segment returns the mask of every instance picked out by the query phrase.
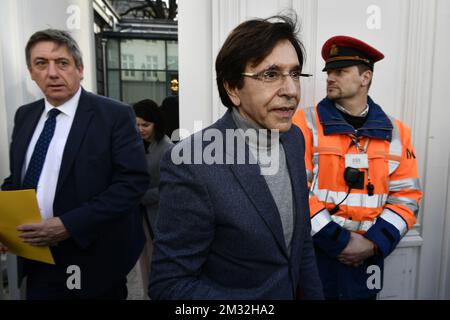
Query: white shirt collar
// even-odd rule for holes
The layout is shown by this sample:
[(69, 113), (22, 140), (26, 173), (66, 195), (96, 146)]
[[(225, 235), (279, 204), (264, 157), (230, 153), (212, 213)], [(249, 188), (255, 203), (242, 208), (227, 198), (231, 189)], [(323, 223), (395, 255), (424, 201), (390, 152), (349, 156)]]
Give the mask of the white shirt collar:
[(49, 111), (54, 108), (59, 108), (57, 109), (61, 111), (61, 113), (73, 118), (75, 114), (79, 101), (81, 93), (81, 85), (80, 87), (76, 93), (67, 101), (61, 105), (57, 107), (53, 106), (46, 98), (45, 101), (45, 114), (48, 114)]
[(344, 107), (337, 103), (335, 103), (336, 108), (345, 113), (353, 116), (360, 117), (364, 117), (368, 114), (369, 110), (369, 105), (367, 104), (365, 109), (358, 115), (353, 115), (347, 110)]

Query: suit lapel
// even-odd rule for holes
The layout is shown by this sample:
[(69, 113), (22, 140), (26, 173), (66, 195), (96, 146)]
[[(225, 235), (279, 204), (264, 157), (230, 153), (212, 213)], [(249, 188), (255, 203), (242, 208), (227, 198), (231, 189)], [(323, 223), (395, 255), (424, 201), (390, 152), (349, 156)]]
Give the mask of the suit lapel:
[(265, 180), (261, 174), (259, 165), (255, 164), (249, 164), (243, 165), (237, 164), (233, 164), (230, 168), (251, 201), (256, 208), (258, 213), (274, 236), (283, 253), (287, 256), (287, 250), (285, 242), (283, 230), (279, 213), (275, 203)]
[[(294, 231), (292, 239), (292, 249), (294, 245), (299, 242), (295, 240), (297, 235), (303, 234), (302, 229), (304, 225), (301, 220), (302, 214), (302, 210), (306, 210), (308, 208), (301, 208), (302, 202), (301, 200), (307, 187), (305, 168), (300, 165), (303, 161), (299, 139), (295, 139), (294, 135), (298, 134), (292, 127), (289, 131), (282, 135), (281, 139), (284, 149), (292, 187), (292, 191), (294, 211)], [(307, 214), (309, 217), (309, 212)]]
[(92, 117), (92, 107), (89, 95), (82, 89), (78, 105), (72, 125), (65, 146), (62, 159), (58, 180), (56, 191), (57, 195), (64, 183), (67, 178), (73, 163), (86, 133)]
[(13, 183), (15, 188), (20, 188), (22, 183), (21, 182), (21, 175), (24, 164), (26, 153), (38, 122), (41, 116), (44, 109), (44, 100), (42, 99), (36, 103), (36, 106), (31, 106), (29, 112), (27, 109), (27, 118), (24, 125), (17, 131), (15, 139), (15, 144), (17, 147), (15, 148), (12, 161), (17, 166), (14, 172)]
[[(237, 159), (236, 144), (234, 150), (234, 154), (227, 154), (228, 149), (223, 151), (225, 155), (234, 159), (233, 163), (229, 166), (234, 175), (257, 210), (257, 212), (270, 230), (284, 255), (288, 257), (280, 215), (277, 207), (266, 182), (258, 164), (249, 164), (249, 149), (246, 143), (240, 142), (237, 146), (245, 145), (245, 164), (238, 164)], [(236, 125), (232, 118), (230, 110), (223, 117), (218, 124), (225, 137), (227, 137), (225, 129), (236, 129)], [(224, 148), (227, 144), (227, 143), (224, 144)]]

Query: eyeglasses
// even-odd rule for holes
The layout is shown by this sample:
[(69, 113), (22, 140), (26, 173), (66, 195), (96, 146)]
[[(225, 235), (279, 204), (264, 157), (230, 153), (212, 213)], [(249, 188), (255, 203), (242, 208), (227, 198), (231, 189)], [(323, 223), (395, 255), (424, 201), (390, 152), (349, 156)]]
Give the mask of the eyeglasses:
[(241, 73), (241, 75), (253, 78), (254, 79), (269, 83), (275, 83), (279, 82), (282, 78), (286, 76), (290, 76), (292, 80), (297, 81), (299, 81), (300, 77), (310, 77), (313, 75), (311, 74), (304, 74), (299, 71), (300, 70), (294, 70), (287, 73), (282, 73), (282, 72), (278, 70), (269, 69), (256, 73)]

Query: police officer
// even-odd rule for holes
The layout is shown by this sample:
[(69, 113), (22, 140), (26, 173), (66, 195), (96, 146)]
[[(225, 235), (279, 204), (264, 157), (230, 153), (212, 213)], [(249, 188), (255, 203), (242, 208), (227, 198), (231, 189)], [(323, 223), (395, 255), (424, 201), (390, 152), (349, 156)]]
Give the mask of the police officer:
[(305, 160), (310, 190), (309, 200), (312, 230), (319, 270), (326, 299), (375, 299), (382, 286), (383, 261), (395, 248), (401, 239), (415, 223), (422, 194), (418, 177), (416, 156), (411, 142), (410, 131), (401, 121), (389, 116), (368, 95), (373, 76), (374, 64), (385, 57), (381, 52), (360, 40), (346, 36), (334, 36), (323, 45), (322, 54), (326, 64), (323, 71), (327, 72), (327, 96), (315, 107), (299, 109), (293, 119), (303, 132), (306, 144)]

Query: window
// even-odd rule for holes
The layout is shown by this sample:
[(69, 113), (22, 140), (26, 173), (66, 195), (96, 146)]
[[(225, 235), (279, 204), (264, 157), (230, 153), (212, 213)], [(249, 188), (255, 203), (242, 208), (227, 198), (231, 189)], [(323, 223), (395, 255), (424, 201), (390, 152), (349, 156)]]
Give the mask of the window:
[[(122, 69), (135, 69), (134, 66), (134, 56), (130, 54), (122, 54)], [(135, 73), (134, 70), (125, 70), (124, 72), (124, 76), (128, 78), (132, 78), (135, 77)]]
[(108, 39), (107, 48), (108, 96), (121, 100), (128, 103), (133, 103), (142, 99), (149, 98), (155, 100), (159, 105), (165, 97), (171, 95), (170, 84), (170, 80), (178, 77), (178, 54), (177, 41), (172, 40), (140, 39)]
[[(158, 69), (158, 56), (146, 56), (146, 69)], [(157, 72), (153, 71), (147, 71), (146, 74), (149, 79), (149, 80), (156, 81), (157, 77)]]
[(178, 45), (176, 41), (167, 41), (167, 69), (170, 70), (178, 70)]

